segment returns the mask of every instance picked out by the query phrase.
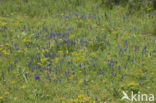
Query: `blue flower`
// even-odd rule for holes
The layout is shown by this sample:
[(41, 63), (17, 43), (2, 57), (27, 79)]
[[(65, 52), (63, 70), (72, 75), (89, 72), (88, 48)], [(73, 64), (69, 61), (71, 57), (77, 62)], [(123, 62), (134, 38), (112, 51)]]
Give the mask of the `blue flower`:
[(96, 96), (95, 101), (98, 101), (98, 98)]
[(3, 82), (5, 80), (4, 73), (5, 72), (2, 72)]
[(40, 79), (40, 76), (37, 74), (35, 74), (35, 79), (38, 80)]
[(27, 73), (26, 71), (25, 76), (27, 79), (28, 72)]

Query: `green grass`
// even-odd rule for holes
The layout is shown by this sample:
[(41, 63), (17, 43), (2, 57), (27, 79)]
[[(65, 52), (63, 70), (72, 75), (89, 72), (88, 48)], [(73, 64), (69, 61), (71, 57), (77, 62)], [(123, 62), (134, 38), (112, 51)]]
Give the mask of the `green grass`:
[[(155, 69), (156, 65), (156, 53), (155, 18), (155, 10), (149, 10), (145, 7), (146, 10), (141, 10), (133, 13), (135, 14), (128, 15), (128, 6), (114, 6), (111, 10), (100, 5), (101, 1), (99, 0), (96, 4), (94, 0), (87, 1), (77, 0), (60, 0), (56, 1), (52, 0), (46, 0), (42, 1), (38, 0), (25, 2), (20, 0), (13, 1), (11, 0), (2, 1), (0, 3), (0, 62), (0, 103), (74, 103), (98, 103), (102, 102), (113, 103), (127, 103), (131, 101), (121, 100), (123, 95), (122, 90), (130, 94), (132, 90), (136, 93), (141, 92), (141, 93), (154, 94), (156, 93)], [(39, 80), (34, 79), (35, 74), (40, 76)], [(49, 37), (55, 34), (55, 37)]]

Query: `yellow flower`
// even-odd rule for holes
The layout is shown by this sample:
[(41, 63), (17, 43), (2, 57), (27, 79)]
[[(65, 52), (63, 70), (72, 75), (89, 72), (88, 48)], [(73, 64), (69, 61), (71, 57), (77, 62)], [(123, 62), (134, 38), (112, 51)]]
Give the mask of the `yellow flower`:
[(6, 51), (6, 50), (3, 50), (2, 53), (6, 54), (4, 55), (9, 55), (11, 53)]
[(68, 50), (66, 50), (66, 54), (68, 54)]
[(104, 42), (100, 42), (97, 44), (104, 44)]
[(76, 57), (72, 59), (75, 61), (80, 61), (81, 59), (81, 57)]
[(109, 55), (108, 59), (112, 59), (111, 58)]
[(45, 49), (45, 52), (48, 52), (48, 49)]
[(106, 64), (106, 61), (104, 61), (104, 64)]
[(64, 98), (60, 98), (60, 100), (64, 100)]
[(150, 56), (150, 55), (146, 57), (148, 58), (152, 57)]
[(78, 103), (82, 103), (83, 102), (80, 98), (78, 101)]
[(91, 41), (90, 44), (92, 47), (94, 45), (93, 41)]
[(73, 103), (74, 100), (73, 99), (69, 99), (70, 103)]
[(120, 64), (120, 62), (118, 62), (117, 66), (121, 65)]
[(114, 99), (112, 102), (113, 103), (117, 103)]
[(94, 27), (97, 28), (98, 27), (97, 24), (94, 24)]
[(151, 36), (153, 34), (148, 33), (147, 36)]
[(4, 26), (8, 23), (3, 22), (1, 25)]
[(90, 97), (85, 97), (84, 100), (85, 102), (90, 101)]
[(74, 35), (72, 33), (69, 37), (69, 39), (73, 39), (74, 37)]
[(3, 93), (6, 95), (7, 95), (10, 93), (8, 92)]
[(23, 51), (21, 50), (16, 51), (19, 53), (20, 53)]
[(6, 20), (6, 18), (2, 17), (0, 17), (0, 21)]
[(143, 36), (141, 35), (143, 34), (139, 34), (139, 37)]
[(36, 31), (41, 32), (41, 30), (38, 30)]
[(135, 86), (139, 84), (134, 81), (131, 82), (127, 85), (130, 86)]
[(125, 85), (126, 84), (122, 83), (121, 82), (120, 87), (125, 87)]
[(60, 41), (64, 41), (62, 39), (58, 39)]
[(77, 52), (72, 52), (73, 57), (74, 56), (77, 56), (78, 55)]
[(90, 65), (85, 65), (86, 68), (90, 67), (88, 66)]
[(2, 98), (4, 97), (0, 96), (0, 100), (4, 99)]
[(75, 76), (73, 75), (68, 78), (71, 79)]
[(13, 12), (9, 15), (14, 15), (16, 13)]
[(19, 23), (19, 21), (17, 21), (13, 24), (18, 25)]
[(88, 19), (88, 23), (89, 22), (92, 20)]
[(83, 21), (81, 18), (80, 22), (82, 23)]
[(36, 21), (37, 17), (35, 15), (33, 18), (33, 21)]
[(147, 8), (148, 11), (152, 10), (152, 8)]
[(18, 100), (17, 99), (17, 97), (14, 97), (14, 101)]
[(28, 41), (26, 37), (22, 40), (24, 40), (24, 42), (28, 42)]
[(50, 47), (54, 46), (54, 45), (51, 41), (50, 46)]
[(64, 52), (62, 51), (58, 51), (59, 54), (62, 54)]
[(93, 101), (93, 103), (96, 103), (96, 101)]
[(15, 84), (16, 82), (15, 81), (11, 81), (11, 84)]
[(36, 64), (41, 65), (43, 64), (39, 62)]
[(0, 45), (0, 50), (3, 49), (3, 45)]
[(59, 59), (60, 58), (55, 58), (55, 63), (58, 63)]
[(84, 94), (80, 94), (78, 97), (78, 98), (82, 98), (86, 96)]
[(42, 63), (47, 61), (49, 59), (47, 58), (42, 58), (41, 61)]
[(28, 88), (26, 87), (28, 86), (24, 85), (20, 87), (23, 89)]
[(96, 55), (93, 51), (91, 54), (94, 58)]

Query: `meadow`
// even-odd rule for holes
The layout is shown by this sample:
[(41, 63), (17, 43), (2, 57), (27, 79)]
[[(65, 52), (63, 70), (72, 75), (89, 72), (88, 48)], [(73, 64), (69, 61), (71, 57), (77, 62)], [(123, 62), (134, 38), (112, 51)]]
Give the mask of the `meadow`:
[[(156, 94), (156, 16), (156, 12), (151, 2), (146, 2), (139, 7), (140, 4), (132, 3), (136, 0), (129, 0), (129, 2), (116, 2), (109, 0), (43, 0), (0, 0), (0, 103), (132, 103), (130, 100), (122, 100), (124, 90), (129, 96), (132, 90), (135, 93)], [(133, 103), (142, 103), (137, 101)], [(119, 1), (125, 1), (123, 0), (116, 0)], [(154, 101), (149, 103), (154, 103)]]

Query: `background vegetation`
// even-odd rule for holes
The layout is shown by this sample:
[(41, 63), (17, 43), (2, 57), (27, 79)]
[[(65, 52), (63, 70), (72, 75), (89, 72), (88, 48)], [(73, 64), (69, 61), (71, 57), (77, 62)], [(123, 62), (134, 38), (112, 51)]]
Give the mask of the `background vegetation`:
[(113, 103), (127, 103), (130, 101), (122, 100), (121, 99), (123, 95), (122, 90), (129, 94), (133, 91), (136, 93), (140, 92), (150, 94), (156, 94), (155, 84), (156, 85), (155, 77), (156, 69), (156, 21), (155, 17), (156, 15), (156, 0), (0, 0), (0, 89), (0, 103), (98, 103), (102, 102)]

